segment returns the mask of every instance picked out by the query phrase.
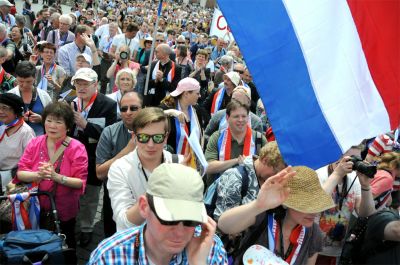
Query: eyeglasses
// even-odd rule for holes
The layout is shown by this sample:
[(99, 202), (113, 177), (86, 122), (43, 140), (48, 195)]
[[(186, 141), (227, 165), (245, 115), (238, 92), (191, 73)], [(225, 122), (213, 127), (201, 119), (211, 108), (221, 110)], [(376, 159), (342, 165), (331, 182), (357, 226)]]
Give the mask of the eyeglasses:
[(163, 42), (165, 40), (157, 39), (156, 38), (156, 42)]
[(109, 22), (115, 22), (117, 20), (115, 19), (108, 19)]
[(134, 105), (129, 105), (131, 106), (124, 106), (120, 107), (120, 112), (126, 112), (128, 111), (128, 107), (131, 112), (133, 112), (139, 110), (139, 107)]
[(137, 139), (139, 143), (143, 143), (144, 144), (149, 142), (150, 138), (152, 139), (155, 144), (160, 144), (164, 142), (166, 135), (167, 134), (156, 134), (152, 135), (141, 133), (137, 134), (136, 135)]
[(165, 221), (160, 218), (157, 214), (155, 210), (153, 199), (153, 196), (148, 194), (145, 196), (147, 197), (149, 206), (152, 211), (160, 223), (161, 224), (167, 226), (175, 226), (182, 222), (183, 225), (187, 227), (195, 227), (202, 224), (199, 222), (186, 220), (180, 221)]

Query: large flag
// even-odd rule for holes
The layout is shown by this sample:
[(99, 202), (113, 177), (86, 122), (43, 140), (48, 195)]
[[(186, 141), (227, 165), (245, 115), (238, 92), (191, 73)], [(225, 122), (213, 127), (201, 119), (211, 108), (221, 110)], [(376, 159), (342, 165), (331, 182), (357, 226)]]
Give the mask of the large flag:
[(400, 0), (334, 0), (218, 0), (219, 5), (243, 54), (265, 106), (280, 148), (286, 162), (292, 165), (305, 165), (315, 168), (325, 165), (338, 159), (344, 151), (363, 140), (398, 127), (400, 118)]
[(227, 40), (233, 40), (233, 38), (232, 34), (222, 13), (219, 9), (215, 8), (214, 11), (213, 18), (210, 29), (210, 36), (214, 35), (224, 39)]

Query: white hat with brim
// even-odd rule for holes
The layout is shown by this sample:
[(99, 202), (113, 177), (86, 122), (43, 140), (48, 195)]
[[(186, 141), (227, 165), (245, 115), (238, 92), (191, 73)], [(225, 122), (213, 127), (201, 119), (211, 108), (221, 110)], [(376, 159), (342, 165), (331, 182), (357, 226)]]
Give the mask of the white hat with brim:
[(180, 200), (174, 199), (167, 199), (153, 196), (153, 200), (156, 212), (159, 217), (160, 218), (165, 221), (194, 221), (202, 223), (206, 223), (208, 218), (205, 206), (203, 201), (199, 202)]
[(96, 82), (98, 79), (97, 73), (92, 69), (90, 68), (81, 68), (77, 70), (74, 76), (73, 76), (71, 80), (71, 84), (74, 84), (75, 80), (84, 80), (90, 82)]
[(205, 206), (203, 200), (203, 192), (204, 186), (202, 178), (197, 171), (192, 168), (176, 163), (163, 163), (154, 170), (149, 178), (148, 185), (146, 192), (153, 197), (154, 208), (159, 218), (165, 221), (193, 221), (202, 223), (206, 223), (208, 218)]
[(0, 6), (6, 6), (10, 7), (15, 6), (13, 4), (6, 0), (0, 0)]

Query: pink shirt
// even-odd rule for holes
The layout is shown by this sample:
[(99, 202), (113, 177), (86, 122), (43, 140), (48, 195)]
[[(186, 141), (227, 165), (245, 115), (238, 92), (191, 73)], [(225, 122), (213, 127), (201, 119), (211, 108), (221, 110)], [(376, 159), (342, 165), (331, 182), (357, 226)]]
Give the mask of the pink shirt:
[[(86, 150), (84, 145), (77, 140), (72, 139), (68, 147), (65, 149), (61, 163), (59, 174), (69, 177), (82, 179), (83, 183), (82, 188), (76, 189), (59, 184), (57, 186), (55, 198), (56, 206), (61, 221), (67, 221), (77, 216), (79, 208), (79, 201), (80, 195), (84, 193), (88, 171), (88, 159)], [(39, 162), (48, 162), (50, 159), (48, 155), (48, 151), (46, 141), (47, 137), (46, 135), (42, 135), (31, 140), (25, 150), (18, 164), (18, 170), (35, 172), (38, 171)], [(52, 180), (46, 180), (41, 181), (39, 184), (39, 190), (52, 192), (54, 184)], [(46, 211), (50, 209), (49, 199), (41, 195), (40, 202), (41, 208)], [(56, 142), (56, 150), (61, 146), (62, 141)], [(54, 166), (57, 167), (57, 161)]]

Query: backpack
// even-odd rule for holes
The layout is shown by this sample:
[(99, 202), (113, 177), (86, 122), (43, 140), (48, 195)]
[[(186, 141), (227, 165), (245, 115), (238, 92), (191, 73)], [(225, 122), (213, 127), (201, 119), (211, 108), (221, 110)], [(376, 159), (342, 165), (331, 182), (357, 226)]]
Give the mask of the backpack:
[(37, 230), (11, 231), (0, 240), (0, 264), (34, 264), (36, 262), (46, 262), (46, 264), (63, 264), (64, 260), (63, 248), (64, 240), (62, 236), (58, 236), (56, 233), (46, 230), (41, 229)]
[[(217, 188), (219, 181), (219, 176), (207, 189), (204, 198), (204, 202), (206, 209), (208, 215), (213, 218), (214, 212), (216, 208), (217, 195)], [(247, 193), (249, 185), (249, 181), (250, 181), (247, 170), (245, 165), (240, 165), (235, 167), (239, 172), (242, 177), (241, 195), (241, 199), (243, 199)]]

